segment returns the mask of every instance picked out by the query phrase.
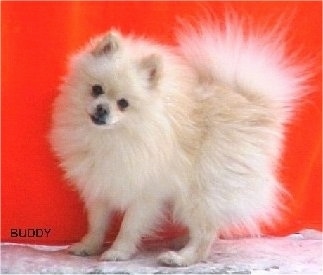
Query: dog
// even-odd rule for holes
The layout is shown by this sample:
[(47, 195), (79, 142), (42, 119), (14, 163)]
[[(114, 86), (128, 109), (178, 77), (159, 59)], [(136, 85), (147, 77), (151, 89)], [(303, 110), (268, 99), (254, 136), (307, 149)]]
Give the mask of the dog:
[(101, 260), (108, 261), (127, 260), (134, 255), (143, 235), (150, 234), (163, 218), (166, 206), (171, 207), (173, 220), (187, 227), (189, 237), (186, 245), (178, 251), (163, 252), (157, 259), (160, 264), (170, 266), (187, 266), (207, 259), (213, 241), (221, 234), (240, 231), (259, 236), (262, 224), (272, 225), (283, 209), (284, 189), (278, 178), (279, 161), (283, 148), (285, 126), (291, 119), (297, 102), (305, 91), (306, 70), (285, 52), (286, 32), (278, 28), (268, 29), (247, 25), (243, 19), (231, 14), (219, 22), (206, 20), (196, 25), (184, 24), (176, 33), (176, 45), (163, 45), (147, 38), (130, 34), (126, 35), (115, 29), (91, 39), (89, 43), (70, 58), (68, 72), (60, 88), (60, 92), (54, 103), (50, 141), (68, 180), (76, 187), (84, 201), (88, 216), (88, 232), (79, 243), (74, 244), (68, 249), (71, 253), (82, 256), (98, 254), (101, 250), (111, 215), (116, 209), (125, 212), (118, 236), (110, 248), (101, 255)]

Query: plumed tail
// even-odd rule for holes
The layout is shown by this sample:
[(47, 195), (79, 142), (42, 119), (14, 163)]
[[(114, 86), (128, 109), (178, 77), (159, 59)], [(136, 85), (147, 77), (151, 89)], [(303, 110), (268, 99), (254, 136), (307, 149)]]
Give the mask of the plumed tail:
[(299, 61), (298, 53), (287, 53), (287, 28), (282, 19), (270, 27), (256, 27), (250, 20), (241, 18), (232, 12), (226, 14), (223, 20), (205, 20), (196, 27), (188, 24), (183, 24), (177, 35), (180, 51), (190, 64), (198, 73), (201, 81), (213, 81), (237, 91), (252, 93), (259, 96), (263, 96), (275, 103), (281, 108), (281, 122), (285, 123), (290, 117), (296, 103), (305, 94), (307, 82), (310, 76), (308, 67)]

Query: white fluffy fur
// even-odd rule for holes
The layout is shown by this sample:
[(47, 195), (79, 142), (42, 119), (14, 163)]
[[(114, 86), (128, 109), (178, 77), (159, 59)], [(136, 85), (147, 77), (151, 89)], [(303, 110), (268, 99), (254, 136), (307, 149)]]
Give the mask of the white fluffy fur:
[[(125, 211), (125, 216), (118, 236), (111, 248), (102, 254), (102, 260), (126, 260), (134, 253), (142, 235), (150, 233), (161, 218), (165, 205), (172, 205), (174, 219), (188, 227), (189, 242), (181, 251), (164, 253), (158, 258), (161, 264), (180, 266), (192, 264), (206, 258), (212, 241), (218, 234), (243, 229), (252, 234), (259, 234), (259, 224), (263, 222), (270, 224), (279, 213), (282, 188), (276, 177), (277, 163), (281, 151), (283, 128), (290, 116), (294, 102), (301, 94), (303, 80), (300, 68), (285, 56), (284, 37), (276, 31), (265, 32), (251, 29), (233, 16), (228, 16), (223, 26), (212, 23), (203, 24), (197, 28), (188, 27), (179, 32), (177, 47), (166, 47), (142, 38), (122, 35), (114, 31), (94, 39), (71, 59), (70, 71), (61, 87), (61, 92), (54, 104), (53, 127), (51, 133), (51, 143), (67, 176), (79, 190), (87, 208), (89, 227), (88, 233), (81, 241), (70, 248), (71, 252), (78, 255), (86, 255), (98, 253), (103, 243), (109, 215), (115, 209)], [(110, 106), (110, 115), (106, 125), (96, 125), (89, 119), (94, 107), (100, 103)], [(105, 94), (97, 98), (91, 96), (91, 85), (102, 85)], [(121, 112), (115, 101), (121, 98), (128, 99), (129, 107)]]

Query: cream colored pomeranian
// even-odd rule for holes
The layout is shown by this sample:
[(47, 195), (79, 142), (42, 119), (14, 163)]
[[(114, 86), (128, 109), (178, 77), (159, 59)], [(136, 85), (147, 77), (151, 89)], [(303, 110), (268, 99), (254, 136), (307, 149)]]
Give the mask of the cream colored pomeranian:
[(94, 39), (84, 48), (71, 58), (69, 72), (60, 88), (60, 94), (55, 101), (51, 137), (52, 146), (59, 159), (68, 179), (77, 187), (85, 203), (88, 215), (88, 232), (80, 242), (71, 246), (69, 250), (76, 255), (92, 255), (101, 252), (110, 214), (117, 210), (125, 212), (120, 231), (112, 246), (102, 254), (101, 259), (109, 261), (127, 260), (135, 253), (142, 236), (151, 233), (161, 220), (166, 206), (171, 206), (174, 220), (188, 228), (189, 240), (182, 250), (162, 253), (158, 259), (160, 264), (174, 266), (185, 266), (206, 259), (213, 240), (220, 234), (242, 229), (252, 234), (259, 234), (260, 224), (271, 223), (280, 213), (282, 188), (276, 176), (278, 162), (281, 151), (285, 123), (289, 121), (295, 102), (303, 93), (304, 70), (285, 54), (285, 31), (274, 30), (252, 29), (234, 16), (228, 16), (220, 23), (204, 23), (196, 27), (184, 27), (177, 32), (177, 46), (165, 46), (144, 38), (131, 35), (125, 35), (113, 30)]

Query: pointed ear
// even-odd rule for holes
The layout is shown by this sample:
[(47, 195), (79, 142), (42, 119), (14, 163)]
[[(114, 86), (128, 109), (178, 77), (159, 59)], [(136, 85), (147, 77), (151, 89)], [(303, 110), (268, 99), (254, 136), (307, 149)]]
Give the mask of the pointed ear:
[(161, 76), (162, 68), (162, 63), (161, 59), (158, 55), (154, 54), (152, 54), (140, 60), (140, 68), (145, 72), (146, 76), (151, 88), (152, 88), (156, 87)]
[(100, 40), (93, 50), (92, 53), (94, 56), (99, 56), (108, 54), (112, 54), (118, 51), (120, 47), (120, 43), (121, 35), (116, 31), (112, 31), (110, 32)]

